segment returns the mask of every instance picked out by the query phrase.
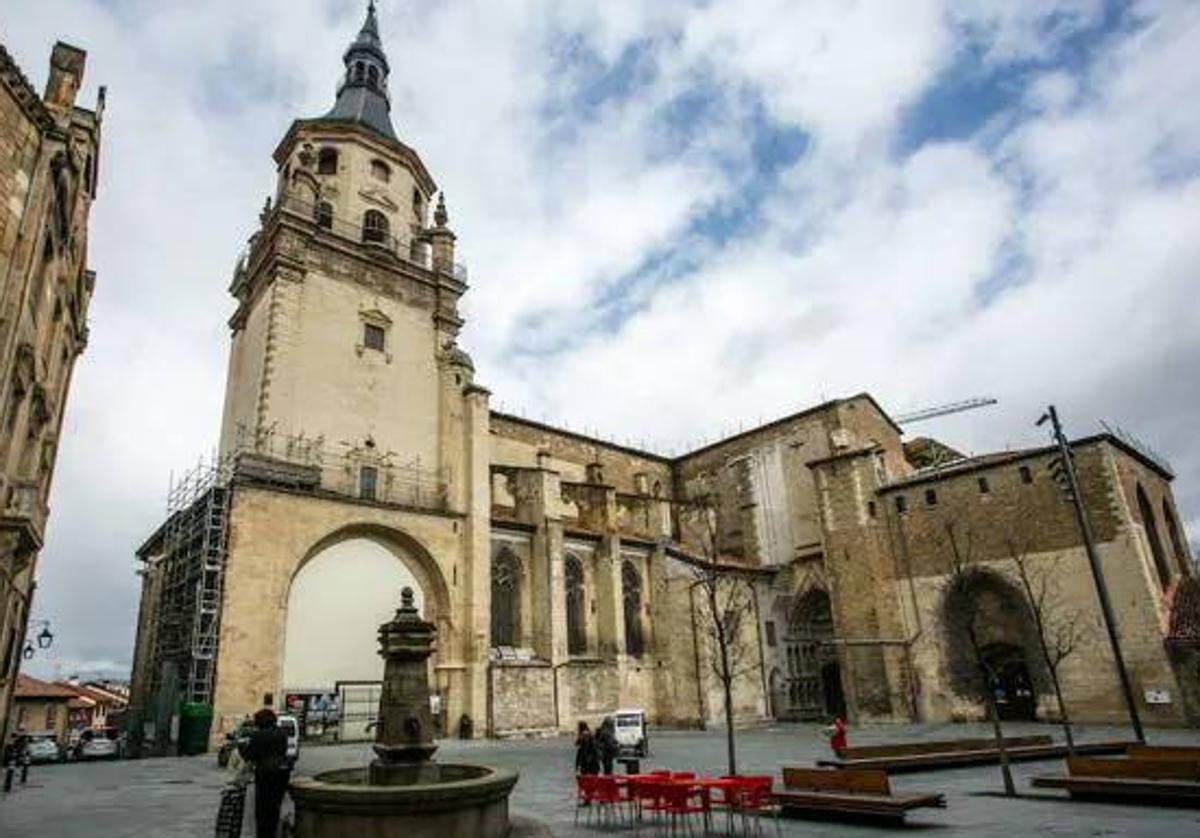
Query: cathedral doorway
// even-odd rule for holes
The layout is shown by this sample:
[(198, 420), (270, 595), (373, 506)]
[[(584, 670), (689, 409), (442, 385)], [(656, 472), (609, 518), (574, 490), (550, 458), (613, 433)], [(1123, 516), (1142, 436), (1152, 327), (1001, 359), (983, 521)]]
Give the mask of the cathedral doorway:
[(784, 717), (795, 720), (826, 719), (846, 710), (836, 647), (833, 642), (834, 632), (830, 598), (824, 590), (812, 589), (799, 599), (789, 616), (786, 644), (788, 686), (786, 693), (788, 704)]
[(1032, 680), (1021, 648), (1005, 643), (994, 643), (981, 650), (985, 665), (990, 673), (998, 714), (1002, 721), (1035, 721), (1037, 702)]
[(377, 627), (392, 617), (398, 605), (400, 592), (405, 586), (413, 588), (416, 606), (424, 611), (426, 594), (409, 562), (398, 547), (367, 537), (350, 537), (325, 546), (304, 562), (293, 578), (288, 595), (283, 651), (283, 687), (285, 695), (336, 695), (339, 684), (351, 682), (362, 684), (382, 681), (383, 663), (377, 652)]
[(826, 716), (840, 716), (844, 718), (847, 710), (840, 672), (840, 664), (836, 661), (832, 661), (823, 665), (821, 671), (821, 679), (825, 713)]

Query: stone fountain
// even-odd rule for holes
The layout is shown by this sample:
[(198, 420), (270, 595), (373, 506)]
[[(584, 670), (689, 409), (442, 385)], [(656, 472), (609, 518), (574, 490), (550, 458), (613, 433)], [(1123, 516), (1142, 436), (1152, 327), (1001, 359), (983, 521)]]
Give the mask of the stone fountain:
[(376, 757), (369, 766), (328, 772), (293, 780), (290, 788), (296, 811), (295, 838), (340, 838), (345, 835), (366, 838), (504, 838), (510, 831), (508, 798), (519, 776), (515, 771), (461, 763), (439, 763), (431, 759), (437, 748), (433, 741), (429, 698), (428, 665), (436, 634), (436, 626), (421, 619), (413, 603), (412, 589), (402, 590), (401, 606), (392, 620), (379, 627), (380, 655), (386, 660), (374, 747)]

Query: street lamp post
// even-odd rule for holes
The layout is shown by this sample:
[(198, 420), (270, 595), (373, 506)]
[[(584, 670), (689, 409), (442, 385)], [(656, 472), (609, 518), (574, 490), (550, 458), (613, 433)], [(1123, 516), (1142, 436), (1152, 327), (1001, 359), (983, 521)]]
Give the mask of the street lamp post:
[(1061, 425), (1055, 407), (1051, 405), (1037, 423), (1038, 427), (1048, 421), (1052, 424), (1054, 439), (1059, 450), (1061, 473), (1065, 478), (1067, 491), (1073, 504), (1078, 525), (1081, 532), (1108, 637), (1112, 650), (1132, 728), (1139, 743), (1145, 743), (1145, 737), (1128, 673), (1123, 659), (1116, 622), (1090, 526), (1079, 488), (1070, 447)]

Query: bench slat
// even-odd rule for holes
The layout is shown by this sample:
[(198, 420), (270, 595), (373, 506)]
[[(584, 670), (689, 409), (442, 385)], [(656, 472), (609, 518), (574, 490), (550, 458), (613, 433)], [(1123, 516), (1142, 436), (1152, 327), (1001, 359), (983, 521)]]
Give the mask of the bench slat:
[(1129, 757), (1135, 759), (1200, 761), (1200, 747), (1131, 745), (1126, 751)]
[[(862, 759), (818, 760), (817, 766), (838, 768), (842, 770), (872, 768), (893, 772), (910, 771), (999, 762), (999, 751), (992, 747), (987, 749), (898, 757), (883, 757)], [(1045, 759), (1068, 755), (1064, 744), (1008, 748), (1008, 758), (1013, 761)], [(1080, 754), (1118, 754), (1124, 752), (1129, 743), (1123, 742), (1099, 742), (1083, 743), (1076, 746), (1076, 752)]]
[(856, 793), (886, 795), (890, 794), (890, 784), (886, 772), (877, 770), (839, 770), (793, 767), (782, 768), (784, 787), (790, 790), (847, 791)]
[(1161, 780), (1180, 780), (1200, 782), (1200, 761), (1114, 758), (1106, 759), (1083, 757), (1069, 757), (1067, 761), (1068, 774), (1072, 777), (1104, 777)]
[(887, 812), (892, 811), (905, 811), (916, 808), (929, 807), (939, 808), (944, 806), (944, 797), (939, 794), (879, 795), (857, 794), (839, 794), (831, 792), (813, 792), (785, 790), (774, 792), (773, 796), (782, 806), (817, 806), (824, 808)]
[[(990, 738), (965, 738), (963, 739), (940, 740), (906, 743), (849, 747), (843, 750), (843, 759), (855, 759), (893, 757), (962, 751), (975, 751), (995, 746), (995, 740)], [(1047, 735), (1035, 735), (1003, 738), (1006, 746), (1011, 748), (1053, 744), (1052, 736)]]
[(1042, 788), (1057, 788), (1066, 790), (1073, 795), (1098, 796), (1107, 800), (1116, 797), (1129, 797), (1135, 802), (1151, 802), (1167, 801), (1192, 805), (1200, 804), (1200, 782), (1103, 777), (1040, 776), (1032, 779), (1032, 786)]

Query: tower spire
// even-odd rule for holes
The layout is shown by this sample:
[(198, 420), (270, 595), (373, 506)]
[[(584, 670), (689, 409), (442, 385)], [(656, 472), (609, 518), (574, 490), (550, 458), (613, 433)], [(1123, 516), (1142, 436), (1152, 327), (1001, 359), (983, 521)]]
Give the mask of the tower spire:
[(390, 103), (387, 90), (387, 84), (390, 67), (380, 38), (375, 0), (369, 0), (365, 19), (359, 33), (343, 55), (345, 73), (339, 85), (334, 107), (325, 115), (324, 119), (359, 123), (391, 139), (397, 139), (390, 117)]

